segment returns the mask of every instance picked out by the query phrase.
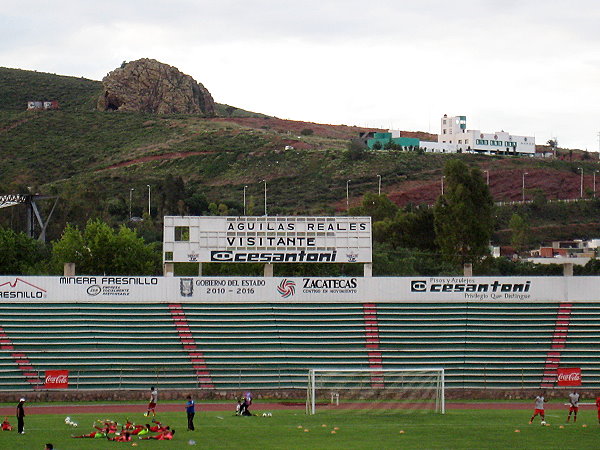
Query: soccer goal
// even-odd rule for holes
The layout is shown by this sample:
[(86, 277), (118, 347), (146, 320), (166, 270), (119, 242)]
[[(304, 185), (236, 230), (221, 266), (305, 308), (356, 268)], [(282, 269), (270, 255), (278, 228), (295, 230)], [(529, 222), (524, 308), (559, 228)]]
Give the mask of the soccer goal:
[(436, 368), (418, 369), (310, 369), (308, 375), (306, 409), (307, 414), (315, 414), (317, 407), (321, 409), (341, 409), (386, 411), (402, 409), (407, 410), (433, 410), (441, 414), (445, 414), (444, 385), (444, 369)]

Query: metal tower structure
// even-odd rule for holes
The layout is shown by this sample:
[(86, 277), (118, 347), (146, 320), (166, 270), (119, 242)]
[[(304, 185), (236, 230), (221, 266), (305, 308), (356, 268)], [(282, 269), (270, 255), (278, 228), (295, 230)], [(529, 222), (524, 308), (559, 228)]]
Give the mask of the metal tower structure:
[[(40, 230), (37, 239), (43, 242), (46, 240), (46, 232), (48, 224), (58, 202), (58, 196), (50, 196), (26, 194), (8, 194), (6, 195), (0, 195), (0, 209), (14, 206), (22, 204), (26, 205), (26, 211), (27, 215), (26, 220), (26, 235), (32, 238), (35, 238), (36, 228), (36, 220)], [(39, 200), (55, 199), (54, 203), (48, 217), (44, 220), (37, 204)]]

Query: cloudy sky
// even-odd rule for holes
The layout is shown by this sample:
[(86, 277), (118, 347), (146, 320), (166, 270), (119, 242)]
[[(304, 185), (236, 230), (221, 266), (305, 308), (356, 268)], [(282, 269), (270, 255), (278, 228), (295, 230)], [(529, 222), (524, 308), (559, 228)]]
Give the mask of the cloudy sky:
[(557, 136), (560, 146), (598, 151), (600, 126), (600, 2), (596, 0), (416, 0), (295, 0), (101, 0), (2, 0), (0, 12), (0, 66), (36, 70), (99, 80), (122, 62), (148, 57), (173, 65), (205, 85), (218, 102), (283, 118), (316, 122), (438, 132), (440, 115), (467, 115), (467, 128), (491, 132), (503, 129), (517, 135), (535, 135), (538, 144)]

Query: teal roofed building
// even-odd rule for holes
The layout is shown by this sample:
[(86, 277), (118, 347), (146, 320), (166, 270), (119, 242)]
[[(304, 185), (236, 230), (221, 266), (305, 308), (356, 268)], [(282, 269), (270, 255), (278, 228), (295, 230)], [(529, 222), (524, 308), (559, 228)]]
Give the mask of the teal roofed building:
[[(401, 147), (402, 149), (409, 148), (418, 148), (420, 144), (420, 140), (417, 138), (413, 138), (401, 137), (397, 131), (397, 133), (387, 132), (377, 132), (373, 134), (373, 138), (367, 140), (367, 145), (369, 149), (383, 149), (389, 146), (390, 142), (397, 147)], [(397, 136), (393, 135), (397, 134)]]

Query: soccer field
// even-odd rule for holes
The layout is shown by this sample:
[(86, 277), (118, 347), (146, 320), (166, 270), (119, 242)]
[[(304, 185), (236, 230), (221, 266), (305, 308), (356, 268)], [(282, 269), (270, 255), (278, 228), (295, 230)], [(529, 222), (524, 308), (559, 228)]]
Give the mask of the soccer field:
[(258, 404), (255, 417), (236, 417), (230, 412), (198, 412), (195, 420), (197, 432), (186, 431), (186, 413), (162, 413), (157, 418), (177, 430), (173, 441), (147, 441), (135, 440), (129, 444), (95, 439), (72, 439), (69, 435), (90, 433), (93, 420), (109, 418), (123, 422), (128, 418), (135, 422), (144, 423), (148, 420), (141, 414), (106, 414), (106, 418), (93, 414), (71, 415), (72, 419), (79, 423), (78, 429), (64, 424), (65, 415), (40, 414), (27, 416), (25, 435), (18, 435), (15, 431), (0, 433), (0, 449), (43, 449), (45, 443), (50, 442), (59, 450), (74, 449), (90, 449), (99, 450), (133, 446), (140, 449), (184, 449), (188, 448), (219, 449), (363, 449), (396, 448), (467, 449), (495, 448), (534, 449), (597, 448), (599, 430), (595, 410), (581, 410), (577, 424), (565, 424), (566, 410), (548, 410), (546, 418), (550, 426), (541, 426), (538, 421), (532, 425), (528, 424), (530, 410), (449, 410), (446, 415), (414, 411), (379, 412), (375, 411), (321, 411), (313, 416), (307, 416), (301, 411), (282, 410), (272, 411), (272, 417), (263, 417)]

